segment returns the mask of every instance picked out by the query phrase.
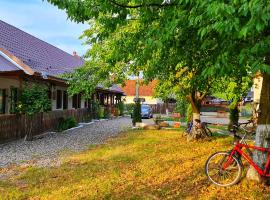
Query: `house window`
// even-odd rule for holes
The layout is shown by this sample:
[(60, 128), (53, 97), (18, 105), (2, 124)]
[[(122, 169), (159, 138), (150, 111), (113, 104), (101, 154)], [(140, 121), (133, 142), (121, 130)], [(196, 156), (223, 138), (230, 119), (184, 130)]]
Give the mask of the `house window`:
[(57, 94), (56, 105), (56, 109), (61, 109), (62, 107), (62, 91), (61, 90), (57, 90)]
[(76, 95), (78, 94), (74, 95), (73, 98), (72, 107), (76, 109), (79, 108), (81, 108), (81, 94)]
[(10, 96), (11, 103), (10, 106), (10, 113), (12, 114), (16, 112), (16, 110), (18, 99), (18, 88), (12, 87), (11, 86), (10, 93), (11, 91)]
[(0, 89), (0, 114), (5, 114), (6, 100), (6, 90), (4, 89)]
[(68, 109), (68, 95), (67, 91), (63, 91), (63, 109)]

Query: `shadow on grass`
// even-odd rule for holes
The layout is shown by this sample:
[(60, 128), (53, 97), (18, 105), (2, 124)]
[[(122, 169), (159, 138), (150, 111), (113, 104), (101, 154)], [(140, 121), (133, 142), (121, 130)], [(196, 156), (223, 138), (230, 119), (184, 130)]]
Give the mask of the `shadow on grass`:
[[(225, 150), (230, 147), (230, 139), (227, 137), (221, 137), (217, 136), (213, 141), (207, 142), (197, 142), (187, 143), (185, 138), (175, 130), (167, 130), (149, 131), (139, 130), (122, 134), (119, 137), (111, 139), (105, 144), (92, 147), (88, 151), (71, 155), (61, 167), (48, 169), (40, 168), (30, 168), (23, 176), (16, 177), (4, 182), (0, 182), (0, 190), (7, 199), (72, 199), (227, 199), (236, 199), (233, 197), (239, 197), (239, 199), (246, 197), (252, 199), (253, 195), (249, 188), (241, 188), (240, 185), (228, 189), (218, 188), (210, 184), (204, 173), (204, 166), (205, 162), (210, 155), (216, 151)], [(264, 197), (265, 189), (255, 186), (255, 195)]]

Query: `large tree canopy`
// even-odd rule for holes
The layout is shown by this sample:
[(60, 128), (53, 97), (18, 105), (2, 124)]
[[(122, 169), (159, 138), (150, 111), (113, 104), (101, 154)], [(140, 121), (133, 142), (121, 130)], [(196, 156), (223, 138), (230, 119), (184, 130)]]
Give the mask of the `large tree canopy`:
[[(222, 0), (142, 0), (47, 0), (61, 9), (65, 9), (70, 18), (78, 22), (90, 21), (90, 27), (84, 34), (88, 42), (94, 45), (87, 55), (92, 60), (85, 65), (90, 68), (93, 61), (98, 72), (94, 74), (103, 74), (103, 79), (107, 80), (120, 81), (123, 77), (132, 72), (135, 73), (143, 69), (146, 80), (158, 79), (163, 80), (171, 73), (179, 73), (180, 80), (188, 74), (191, 75), (188, 83), (191, 85), (189, 93), (195, 97), (212, 80), (225, 75), (233, 76), (241, 74), (245, 76), (249, 73), (262, 72), (264, 77), (262, 94), (270, 94), (269, 76), (263, 73), (269, 72), (270, 59), (269, 55), (270, 49), (270, 5), (268, 0), (235, 0), (229, 1)], [(261, 98), (261, 111), (258, 122), (261, 126), (257, 130), (256, 145), (270, 146), (270, 142), (266, 142), (268, 137), (266, 124), (270, 124), (269, 98)]]

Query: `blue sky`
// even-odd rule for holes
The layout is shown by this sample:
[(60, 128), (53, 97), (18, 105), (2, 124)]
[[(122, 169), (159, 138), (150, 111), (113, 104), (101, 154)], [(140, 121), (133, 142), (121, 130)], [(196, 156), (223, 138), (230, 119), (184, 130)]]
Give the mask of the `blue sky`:
[(90, 26), (87, 24), (77, 24), (68, 20), (65, 12), (50, 4), (46, 1), (38, 0), (0, 0), (0, 19), (10, 24), (55, 46), (71, 54), (73, 51), (77, 51), (79, 55), (83, 55), (89, 47), (84, 45), (82, 45), (83, 41), (79, 39), (83, 31), (87, 29)]

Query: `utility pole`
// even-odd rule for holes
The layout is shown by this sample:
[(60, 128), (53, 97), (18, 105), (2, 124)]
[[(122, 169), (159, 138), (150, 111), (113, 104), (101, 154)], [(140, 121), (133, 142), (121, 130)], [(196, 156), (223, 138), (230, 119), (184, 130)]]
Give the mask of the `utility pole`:
[(136, 78), (136, 101), (140, 100), (139, 99), (139, 83), (140, 85), (139, 80), (139, 75), (137, 75)]

